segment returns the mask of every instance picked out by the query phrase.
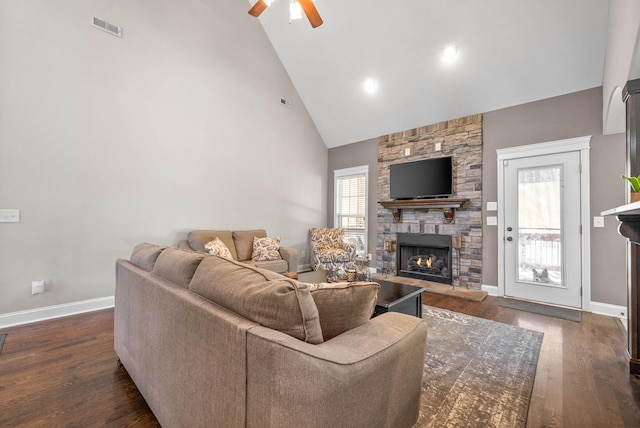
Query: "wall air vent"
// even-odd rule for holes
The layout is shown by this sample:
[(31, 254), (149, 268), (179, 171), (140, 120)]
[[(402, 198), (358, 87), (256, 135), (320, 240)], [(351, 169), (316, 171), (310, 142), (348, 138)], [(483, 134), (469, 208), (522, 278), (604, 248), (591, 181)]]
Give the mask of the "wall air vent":
[(91, 24), (93, 27), (101, 30), (118, 37), (122, 38), (122, 28), (112, 24), (102, 19), (95, 17), (93, 17)]
[(293, 106), (291, 101), (284, 98), (280, 98), (280, 104), (286, 107), (291, 109)]

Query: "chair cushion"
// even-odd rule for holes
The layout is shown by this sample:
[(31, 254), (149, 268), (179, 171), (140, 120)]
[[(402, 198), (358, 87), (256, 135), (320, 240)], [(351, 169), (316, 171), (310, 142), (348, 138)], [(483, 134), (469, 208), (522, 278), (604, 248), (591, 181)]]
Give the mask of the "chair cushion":
[(200, 262), (207, 256), (203, 254), (194, 252), (181, 250), (173, 248), (167, 248), (159, 255), (151, 274), (159, 276), (169, 281), (186, 288), (188, 287)]
[(130, 257), (130, 262), (135, 265), (149, 272), (153, 270), (158, 256), (168, 247), (146, 243), (142, 243), (135, 246)]
[(189, 286), (189, 290), (200, 295), (209, 300), (250, 320), (272, 329), (277, 330), (309, 343), (316, 344), (323, 342), (322, 333), (317, 308), (311, 295), (309, 286), (270, 271), (251, 267), (245, 264), (215, 256), (205, 258), (198, 268)]
[(317, 306), (324, 340), (326, 341), (347, 331), (366, 323), (371, 317), (374, 311), (380, 285), (372, 282), (341, 282), (339, 283), (331, 283), (309, 284), (313, 299)]
[(258, 230), (234, 231), (232, 233), (233, 241), (235, 246), (237, 257), (234, 259), (241, 261), (251, 260), (252, 253), (253, 247), (253, 237), (263, 238), (267, 237), (266, 231), (263, 229), (256, 229)]
[(318, 259), (322, 262), (328, 263), (331, 262), (350, 262), (350, 257), (349, 253), (345, 250), (341, 249), (332, 248), (330, 249), (325, 249), (321, 251), (318, 255)]
[(343, 229), (329, 228), (310, 228), (310, 239), (312, 243), (315, 243), (315, 245), (323, 249), (332, 248), (343, 248), (343, 239), (344, 233)]
[(221, 231), (213, 230), (195, 230), (190, 232), (189, 233), (187, 239), (190, 247), (195, 251), (204, 252), (206, 243), (213, 241), (217, 237), (222, 241), (229, 250), (236, 261), (238, 258), (233, 237), (231, 231), (219, 230)]

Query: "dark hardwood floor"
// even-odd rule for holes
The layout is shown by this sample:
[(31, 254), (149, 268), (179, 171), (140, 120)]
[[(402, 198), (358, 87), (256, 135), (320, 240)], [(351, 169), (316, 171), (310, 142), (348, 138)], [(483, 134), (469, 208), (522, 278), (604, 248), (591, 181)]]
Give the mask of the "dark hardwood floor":
[[(3, 329), (0, 333), (8, 333), (0, 358), (0, 427), (65, 427), (124, 426), (148, 427), (159, 425), (124, 369), (117, 364), (113, 346), (113, 310), (104, 310), (33, 324)], [(528, 418), (527, 427), (640, 427), (640, 379), (629, 375), (625, 354), (626, 340), (622, 325), (614, 318), (584, 313), (580, 323), (499, 307), (499, 298), (489, 297), (482, 303), (428, 293), (423, 294), (425, 304), (544, 332), (544, 336)]]

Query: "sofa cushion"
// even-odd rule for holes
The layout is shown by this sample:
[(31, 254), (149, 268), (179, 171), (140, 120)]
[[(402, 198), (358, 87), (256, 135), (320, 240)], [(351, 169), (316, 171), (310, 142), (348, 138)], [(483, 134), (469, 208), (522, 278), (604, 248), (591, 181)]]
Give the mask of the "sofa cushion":
[(231, 253), (232, 257), (237, 260), (237, 255), (234, 240), (231, 231), (203, 230), (195, 230), (190, 232), (189, 233), (187, 239), (189, 245), (193, 250), (203, 252), (205, 251), (205, 246), (208, 242), (212, 241), (217, 237), (225, 244)]
[(317, 308), (311, 295), (309, 285), (292, 280), (270, 271), (254, 268), (241, 263), (215, 256), (204, 258), (200, 264), (189, 286), (190, 290), (219, 305), (263, 326), (280, 331), (298, 339), (314, 344), (323, 343), (322, 333)]
[(263, 238), (267, 237), (266, 231), (263, 229), (256, 229), (258, 230), (235, 231), (232, 232), (233, 240), (235, 246), (237, 257), (235, 257), (236, 260), (241, 261), (251, 260), (252, 253), (253, 247), (253, 241), (254, 237)]
[(135, 246), (130, 257), (130, 262), (135, 265), (149, 272), (153, 270), (157, 259), (161, 252), (162, 252), (168, 247), (146, 243), (142, 243)]
[(207, 256), (203, 254), (171, 248), (166, 248), (158, 257), (151, 274), (159, 276), (169, 281), (186, 288), (188, 287), (200, 262)]
[(269, 261), (278, 260), (282, 258), (279, 251), (280, 245), (280, 237), (263, 237), (265, 238), (254, 237), (253, 240), (251, 261)]
[(266, 261), (259, 261), (255, 262), (251, 261), (242, 262), (252, 266), (258, 268), (268, 270), (282, 274), (288, 271), (288, 262), (282, 258), (278, 260)]
[(373, 282), (343, 282), (341, 283), (330, 283), (310, 284), (311, 294), (318, 309), (323, 338), (326, 341), (347, 331), (366, 323), (371, 317), (374, 311), (380, 285)]
[(215, 239), (207, 243), (204, 248), (207, 253), (229, 259), (232, 259), (233, 257), (229, 249), (220, 239), (221, 238), (216, 237)]

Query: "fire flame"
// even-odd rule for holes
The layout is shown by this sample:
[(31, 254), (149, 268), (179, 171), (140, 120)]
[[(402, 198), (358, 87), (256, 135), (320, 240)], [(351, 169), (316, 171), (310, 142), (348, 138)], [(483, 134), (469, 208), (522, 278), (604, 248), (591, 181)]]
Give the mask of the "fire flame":
[[(430, 257), (426, 259), (424, 259), (424, 263), (425, 267), (430, 268), (432, 268), (432, 258)], [(417, 261), (417, 265), (420, 266), (424, 265), (423, 264), (423, 258), (420, 256)]]

